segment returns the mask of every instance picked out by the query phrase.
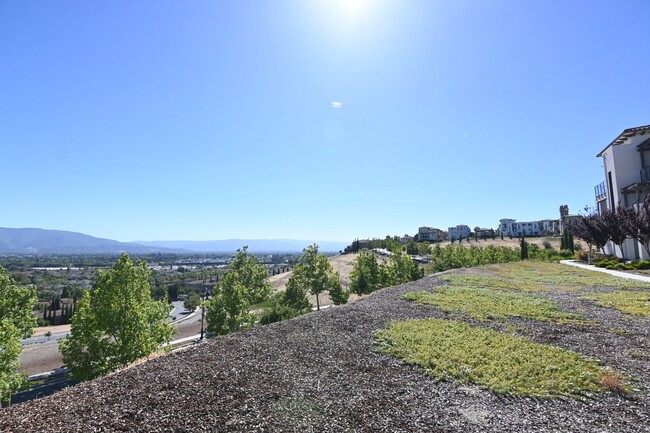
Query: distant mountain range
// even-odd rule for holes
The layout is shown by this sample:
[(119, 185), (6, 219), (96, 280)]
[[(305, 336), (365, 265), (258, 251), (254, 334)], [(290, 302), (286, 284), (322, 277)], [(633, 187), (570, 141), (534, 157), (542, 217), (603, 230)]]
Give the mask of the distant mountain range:
[(156, 253), (206, 253), (210, 252), (221, 253), (230, 253), (247, 244), (250, 252), (299, 252), (308, 245), (315, 243), (319, 244), (321, 252), (336, 252), (345, 248), (346, 242), (295, 240), (251, 240), (241, 239), (202, 241), (153, 241), (121, 242), (108, 239), (98, 238), (80, 233), (66, 231), (31, 228), (0, 228), (0, 253), (5, 254), (114, 254), (124, 252), (133, 254)]
[(25, 254), (112, 254), (124, 252), (133, 253), (149, 253), (162, 252), (160, 248), (154, 248), (133, 243), (126, 243), (108, 239), (98, 238), (80, 233), (65, 231), (30, 228), (0, 228), (0, 253)]

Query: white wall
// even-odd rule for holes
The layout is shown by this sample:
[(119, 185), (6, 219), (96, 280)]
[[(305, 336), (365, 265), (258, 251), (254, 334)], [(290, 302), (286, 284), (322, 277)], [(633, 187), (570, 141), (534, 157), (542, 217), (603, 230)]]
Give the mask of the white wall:
[(607, 183), (607, 194), (610, 195), (609, 177), (607, 172), (611, 171), (612, 175), (612, 185), (611, 189), (615, 192), (612, 198), (613, 208), (617, 207), (619, 204), (623, 205), (623, 198), (620, 192), (621, 189), (633, 183), (640, 182), (640, 171), (642, 167), (640, 153), (635, 147), (649, 137), (646, 133), (645, 135), (638, 135), (629, 138), (622, 144), (610, 146), (603, 154), (605, 178)]

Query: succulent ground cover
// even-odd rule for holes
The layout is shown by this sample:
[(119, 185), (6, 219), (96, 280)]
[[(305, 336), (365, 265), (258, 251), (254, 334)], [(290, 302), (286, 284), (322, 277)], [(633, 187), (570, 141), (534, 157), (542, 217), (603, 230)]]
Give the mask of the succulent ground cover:
[(583, 290), (595, 287), (616, 287), (624, 289), (650, 288), (650, 283), (645, 283), (634, 280), (625, 279), (598, 272), (568, 267), (554, 262), (534, 261), (511, 262), (508, 266), (496, 265), (483, 266), (481, 274), (453, 273), (442, 276), (441, 280), (452, 286), (464, 286), (530, 292), (545, 292), (569, 290)]
[(477, 384), (493, 392), (510, 395), (547, 398), (564, 396), (576, 398), (582, 398), (592, 392), (608, 391), (609, 382), (614, 374), (620, 378), (617, 390), (626, 392), (623, 374), (599, 366), (595, 361), (585, 359), (575, 352), (536, 342), (519, 336), (479, 327), (462, 322), (442, 319), (425, 319), (394, 322), (386, 329), (377, 334), (379, 350), (402, 358), (408, 363), (421, 366), (428, 374), (437, 379)]
[(480, 321), (491, 320), (503, 320), (509, 317), (517, 317), (547, 321), (578, 321), (584, 319), (577, 315), (558, 311), (557, 302), (546, 297), (495, 290), (477, 287), (452, 287), (444, 286), (439, 288), (433, 293), (420, 291), (405, 293), (404, 298), (420, 304), (434, 306), (445, 312), (457, 315), (467, 315)]
[[(378, 291), (362, 301), (305, 315), (291, 320), (219, 337), (177, 353), (159, 357), (97, 380), (82, 383), (45, 398), (0, 409), (0, 431), (69, 432), (127, 431), (236, 432), (555, 432), (650, 432), (650, 323), (648, 317), (625, 314), (582, 297), (584, 293), (609, 293), (622, 288), (614, 283), (586, 285), (584, 290), (551, 290), (534, 294), (556, 301), (559, 311), (582, 316), (593, 324), (562, 323), (517, 317), (480, 321), (469, 316), (460, 318), (435, 307), (402, 299), (407, 292), (437, 292), (441, 283), (436, 275), (407, 284)], [(587, 391), (580, 394), (584, 399), (503, 396), (473, 382), (433, 378), (423, 368), (403, 362), (399, 357), (377, 351), (376, 335), (394, 322), (424, 319), (454, 320), (476, 328), (511, 335), (572, 352), (630, 378), (637, 391), (616, 390), (623, 378), (613, 373), (602, 386), (612, 391)], [(514, 264), (454, 271), (461, 274), (496, 275)], [(632, 291), (642, 290), (639, 285), (626, 288)]]
[(597, 304), (606, 307), (612, 307), (624, 313), (641, 316), (650, 316), (650, 290), (641, 291), (623, 290), (617, 290), (604, 293), (597, 293), (584, 296), (585, 299), (589, 299), (593, 301)]

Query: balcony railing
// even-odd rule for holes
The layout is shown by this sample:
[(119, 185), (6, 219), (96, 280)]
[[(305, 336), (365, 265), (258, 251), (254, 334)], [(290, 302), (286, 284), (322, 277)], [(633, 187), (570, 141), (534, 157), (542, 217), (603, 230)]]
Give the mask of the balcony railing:
[(595, 194), (596, 200), (597, 202), (603, 200), (607, 197), (606, 186), (606, 181), (605, 183), (604, 181), (594, 187)]
[(650, 182), (650, 167), (646, 167), (646, 168), (640, 170), (640, 173), (641, 183)]

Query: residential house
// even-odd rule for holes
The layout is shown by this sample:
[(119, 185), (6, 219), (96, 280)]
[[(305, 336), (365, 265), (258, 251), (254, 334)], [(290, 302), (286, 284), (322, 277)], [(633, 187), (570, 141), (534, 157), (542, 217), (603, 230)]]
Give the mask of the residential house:
[[(625, 129), (596, 156), (603, 158), (603, 163), (605, 180), (594, 188), (595, 193), (596, 209), (599, 213), (607, 209), (614, 209), (619, 206), (626, 207), (636, 207), (644, 202), (645, 197), (650, 191), (650, 125)], [(610, 242), (606, 248), (606, 252), (616, 254), (620, 257), (631, 259), (650, 259), (644, 248), (635, 241), (630, 239), (625, 242), (621, 251)]]
[(426, 241), (435, 242), (444, 240), (446, 237), (445, 232), (437, 228), (423, 226), (418, 228), (418, 241)]
[(498, 232), (504, 236), (514, 237), (525, 236), (551, 236), (560, 232), (560, 220), (547, 219), (535, 221), (519, 222), (514, 219), (505, 218), (500, 220)]
[(400, 238), (400, 243), (402, 244), (406, 244), (415, 239), (414, 238), (414, 237), (407, 234), (406, 234)]
[(471, 229), (466, 225), (458, 225), (455, 227), (448, 227), (448, 239), (452, 240), (464, 239), (469, 237), (471, 233)]
[(475, 236), (480, 239), (486, 239), (490, 238), (490, 239), (495, 237), (495, 233), (494, 229), (490, 228), (481, 228), (477, 226), (474, 229)]

